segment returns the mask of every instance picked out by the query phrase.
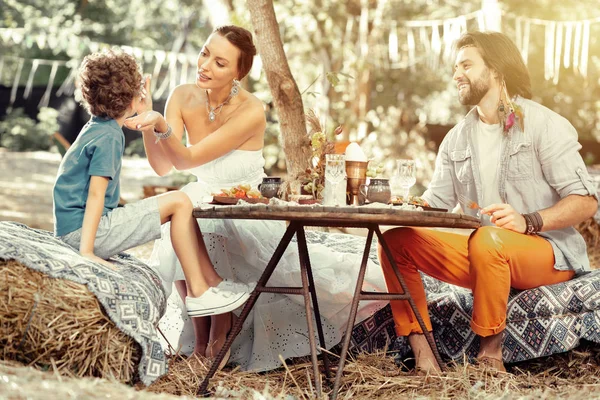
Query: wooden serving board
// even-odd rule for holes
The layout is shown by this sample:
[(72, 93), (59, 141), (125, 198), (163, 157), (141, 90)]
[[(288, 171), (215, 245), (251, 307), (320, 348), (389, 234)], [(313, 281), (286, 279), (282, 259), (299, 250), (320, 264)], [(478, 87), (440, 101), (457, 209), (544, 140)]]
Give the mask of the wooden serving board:
[(253, 198), (247, 197), (239, 198), (223, 196), (213, 196), (213, 200), (210, 204), (233, 205), (237, 204), (240, 199), (248, 203), (253, 204), (261, 203), (265, 204), (269, 204), (269, 199), (265, 198)]

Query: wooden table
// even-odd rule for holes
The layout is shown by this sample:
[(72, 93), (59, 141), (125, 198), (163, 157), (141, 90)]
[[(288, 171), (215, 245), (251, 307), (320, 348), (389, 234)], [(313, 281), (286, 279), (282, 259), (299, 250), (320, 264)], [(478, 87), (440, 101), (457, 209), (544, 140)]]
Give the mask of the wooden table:
[[(312, 315), (314, 309), (316, 325), (321, 348), (326, 348), (305, 234), (304, 226), (341, 227), (353, 227), (369, 229), (358, 277), (332, 392), (330, 397), (336, 399), (356, 317), (359, 300), (404, 300), (408, 301), (440, 366), (442, 363), (432, 335), (426, 328), (422, 318), (410, 294), (379, 228), (379, 225), (425, 227), (464, 228), (471, 229), (479, 227), (481, 221), (470, 216), (436, 211), (417, 211), (394, 208), (301, 206), (275, 205), (235, 205), (233, 206), (204, 206), (195, 208), (193, 214), (196, 218), (233, 219), (285, 220), (290, 222), (280, 242), (227, 338), (225, 343), (198, 390), (197, 395), (206, 395), (209, 382), (234, 340), (261, 293), (291, 294), (304, 296), (315, 388), (319, 397), (322, 396)], [(404, 293), (388, 293), (364, 292), (362, 289), (372, 238), (376, 234), (386, 256), (390, 262)], [(265, 287), (269, 279), (294, 235), (296, 234), (300, 261), (302, 287)], [(322, 352), (326, 380), (330, 381), (330, 368), (328, 356)]]

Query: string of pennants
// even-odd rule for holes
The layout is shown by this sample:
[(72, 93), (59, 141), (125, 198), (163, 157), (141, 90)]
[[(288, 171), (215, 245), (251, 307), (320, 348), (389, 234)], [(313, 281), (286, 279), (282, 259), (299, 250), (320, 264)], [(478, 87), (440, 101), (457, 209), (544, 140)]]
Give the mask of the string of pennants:
[[(574, 21), (553, 21), (524, 17), (502, 11), (498, 8), (493, 8), (479, 10), (453, 18), (431, 20), (377, 21), (377, 15), (366, 16), (365, 13), (378, 14), (374, 11), (365, 8), (362, 13), (347, 22), (343, 45), (353, 45), (357, 37), (360, 41), (362, 22), (369, 19), (380, 23), (378, 37), (371, 43), (368, 51), (369, 61), (377, 67), (387, 69), (413, 69), (417, 66), (424, 63), (435, 69), (443, 63), (451, 63), (453, 44), (466, 30), (501, 30), (502, 24), (506, 27), (512, 27), (515, 41), (527, 65), (532, 40), (537, 29), (544, 31), (544, 78), (557, 84), (561, 67), (571, 68), (585, 79), (588, 75), (588, 65), (590, 44), (591, 26), (600, 22), (600, 18)], [(358, 51), (362, 56), (366, 56), (365, 51)]]
[[(45, 92), (38, 107), (47, 107), (57, 74), (61, 68), (68, 70), (66, 78), (56, 92), (56, 96), (67, 95), (72, 95), (75, 89), (74, 83), (77, 73), (80, 61), (75, 59), (67, 61), (54, 60), (34, 59), (14, 56), (0, 55), (0, 82), (7, 80), (11, 83), (11, 90), (10, 105), (15, 103), (18, 88), (27, 75), (23, 96), (27, 99), (31, 93), (36, 74), (49, 66), (50, 72)], [(154, 99), (159, 99), (165, 96), (178, 85), (192, 81), (195, 75), (196, 56), (159, 50), (150, 50), (128, 46), (118, 46), (125, 52), (133, 55), (142, 63), (145, 73), (150, 73), (152, 77), (152, 94)], [(52, 43), (42, 33), (26, 39), (22, 29), (0, 29), (0, 39), (5, 43), (24, 44), (30, 48), (34, 42), (42, 50)], [(83, 40), (85, 45), (92, 52), (113, 47), (108, 44)], [(4, 79), (7, 72), (9, 63), (13, 63), (14, 76)], [(50, 47), (57, 53), (64, 48)]]
[[(544, 29), (544, 79), (558, 83), (561, 67), (570, 68), (583, 77), (587, 79), (591, 30), (591, 26), (600, 22), (600, 18), (572, 21), (553, 21), (524, 17), (501, 12), (499, 8), (485, 10), (480, 10), (453, 18), (430, 20), (387, 21), (383, 18), (375, 16), (378, 27), (378, 38), (367, 47), (365, 42), (360, 43), (362, 56), (368, 56), (370, 62), (381, 68), (394, 69), (413, 69), (422, 62), (433, 68), (439, 68), (441, 64), (451, 62), (453, 44), (467, 29), (488, 30), (500, 30), (502, 17), (505, 25), (512, 24), (517, 45), (526, 64), (529, 57), (530, 45), (534, 34), (533, 29)], [(179, 84), (193, 80), (195, 73), (196, 56), (158, 50), (151, 50), (127, 46), (120, 47), (143, 62), (145, 71), (152, 71), (153, 97), (159, 99), (166, 95)], [(39, 106), (47, 105), (59, 68), (69, 68), (68, 77), (57, 91), (57, 95), (72, 94), (79, 60), (64, 61), (33, 59), (0, 55), (0, 82), (7, 63), (12, 62), (17, 66), (13, 77), (10, 104), (14, 103), (22, 75), (28, 73), (24, 94), (26, 98), (30, 95), (36, 72), (45, 67), (50, 67), (50, 74), (45, 93)], [(112, 46), (71, 35), (68, 40), (58, 40), (56, 35), (42, 34), (27, 36), (22, 28), (0, 28), (0, 39), (5, 44), (23, 44), (30, 48), (34, 43), (41, 49), (49, 48), (58, 53), (70, 46), (83, 44), (93, 52)], [(371, 16), (363, 14), (347, 22), (344, 42), (364, 35), (366, 23)], [(376, 10), (376, 14), (382, 14), (382, 10)]]
[(600, 17), (598, 18), (576, 21), (553, 21), (519, 17), (511, 14), (507, 15), (514, 20), (517, 44), (525, 61), (527, 61), (532, 24), (544, 27), (544, 75), (546, 80), (552, 80), (554, 84), (558, 83), (561, 64), (566, 68), (572, 67), (575, 71), (585, 78), (588, 73), (588, 66), (591, 30), (591, 24), (600, 23)]

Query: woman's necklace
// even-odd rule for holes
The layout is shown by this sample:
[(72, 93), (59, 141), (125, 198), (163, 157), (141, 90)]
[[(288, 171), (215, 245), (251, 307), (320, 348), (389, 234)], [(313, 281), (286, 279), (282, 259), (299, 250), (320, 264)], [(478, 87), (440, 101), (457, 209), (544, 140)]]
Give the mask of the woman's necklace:
[(238, 94), (239, 90), (234, 82), (234, 85), (230, 93), (224, 102), (213, 108), (210, 104), (209, 92), (206, 89), (206, 104), (209, 120), (210, 122), (214, 122), (222, 110), (223, 106), (229, 103), (230, 100)]

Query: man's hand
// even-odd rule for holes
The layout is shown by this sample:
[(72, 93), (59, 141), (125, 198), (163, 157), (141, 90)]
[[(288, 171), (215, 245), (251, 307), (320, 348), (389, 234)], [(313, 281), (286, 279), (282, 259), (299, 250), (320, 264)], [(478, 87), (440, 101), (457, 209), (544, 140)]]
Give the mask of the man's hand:
[(112, 263), (99, 257), (92, 253), (81, 253), (82, 256), (87, 259), (91, 261), (99, 263), (110, 268), (115, 271), (116, 271), (120, 270)]
[(527, 227), (525, 218), (519, 213), (509, 204), (493, 204), (482, 209), (480, 213), (490, 215), (490, 221), (498, 227), (514, 231), (520, 233), (525, 233)]

